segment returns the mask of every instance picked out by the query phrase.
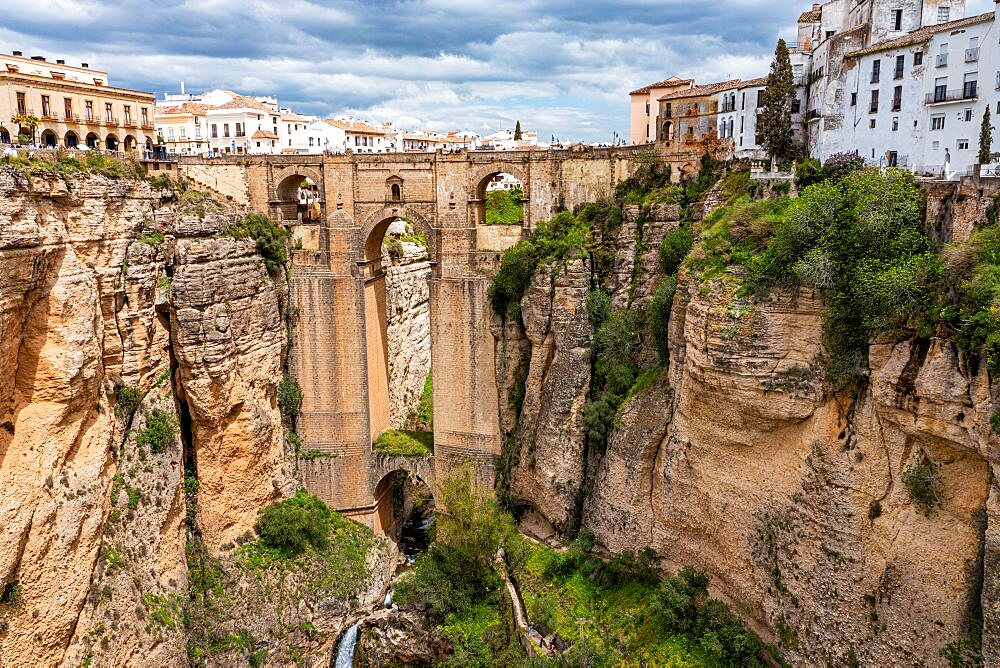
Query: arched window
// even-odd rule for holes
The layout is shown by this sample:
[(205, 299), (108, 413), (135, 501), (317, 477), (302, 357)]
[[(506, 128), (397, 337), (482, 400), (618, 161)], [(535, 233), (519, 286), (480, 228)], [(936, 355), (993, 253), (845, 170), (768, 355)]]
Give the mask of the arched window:
[(4, 127), (0, 127), (0, 143), (5, 144), (10, 144), (11, 140), (9, 131)]
[(395, 202), (401, 201), (401, 188), (399, 184), (395, 183), (391, 185), (391, 200)]
[(734, 136), (734, 119), (730, 118), (728, 122), (728, 137), (733, 138)]

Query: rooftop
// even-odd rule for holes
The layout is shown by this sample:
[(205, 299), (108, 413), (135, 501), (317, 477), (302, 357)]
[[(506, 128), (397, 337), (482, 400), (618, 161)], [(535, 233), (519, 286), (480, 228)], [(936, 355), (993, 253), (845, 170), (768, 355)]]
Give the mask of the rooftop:
[(361, 134), (376, 134), (381, 135), (386, 133), (384, 129), (377, 128), (360, 121), (352, 121), (328, 119), (324, 119), (325, 122), (335, 127), (351, 132)]
[(878, 43), (866, 48), (847, 53), (845, 57), (852, 58), (908, 46), (925, 42), (929, 40), (938, 32), (943, 32), (991, 21), (996, 17), (994, 11), (982, 14), (926, 27), (920, 28), (898, 38)]
[(669, 93), (659, 98), (659, 100), (671, 100), (705, 96), (726, 90), (734, 90), (740, 88), (743, 82), (739, 79), (736, 79), (728, 81), (701, 85), (697, 85), (691, 88)]
[(694, 80), (690, 79), (681, 79), (675, 76), (672, 76), (660, 82), (653, 83), (630, 92), (630, 95), (638, 95), (645, 94), (656, 88), (672, 87), (686, 85), (693, 85)]
[(186, 102), (180, 105), (162, 108), (156, 111), (158, 115), (172, 115), (187, 114), (199, 116), (204, 116), (209, 109), (214, 109), (215, 107), (211, 105), (207, 105), (193, 102)]

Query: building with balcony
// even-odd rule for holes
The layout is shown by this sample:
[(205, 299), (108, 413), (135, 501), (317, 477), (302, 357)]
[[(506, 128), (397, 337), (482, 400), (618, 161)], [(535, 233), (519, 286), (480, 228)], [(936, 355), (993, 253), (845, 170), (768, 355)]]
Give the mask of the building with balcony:
[(16, 116), (34, 116), (40, 121), (34, 132), (33, 141), (41, 146), (53, 148), (69, 148), (85, 146), (115, 151), (133, 152), (152, 148), (155, 140), (153, 109), (154, 94), (110, 86), (108, 72), (92, 69), (85, 63), (78, 66), (67, 65), (62, 59), (52, 62), (41, 56), (24, 57), (20, 51), (14, 51), (12, 55), (0, 55), (0, 143), (17, 142), (20, 135), (32, 135), (31, 129), (13, 121)]

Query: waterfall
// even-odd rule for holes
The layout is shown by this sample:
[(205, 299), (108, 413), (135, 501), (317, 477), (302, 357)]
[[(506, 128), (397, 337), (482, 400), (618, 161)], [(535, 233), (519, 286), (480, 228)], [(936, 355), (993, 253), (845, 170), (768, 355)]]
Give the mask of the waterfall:
[(354, 660), (354, 655), (359, 629), (362, 621), (358, 621), (344, 633), (338, 645), (334, 668), (352, 668)]

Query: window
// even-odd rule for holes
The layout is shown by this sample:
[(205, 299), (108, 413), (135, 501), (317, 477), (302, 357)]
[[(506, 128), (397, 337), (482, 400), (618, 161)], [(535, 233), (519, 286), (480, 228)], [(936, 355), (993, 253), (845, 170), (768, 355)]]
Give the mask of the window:
[(968, 122), (972, 120), (972, 109), (968, 108), (964, 110), (964, 119), (967, 123)]
[(314, 139), (313, 137), (309, 137), (309, 145), (310, 147), (314, 146)]
[(230, 137), (230, 128), (228, 123), (224, 123), (223, 126), (223, 131), (224, 137)]
[(881, 63), (879, 59), (875, 59), (872, 64), (872, 68), (871, 83), (878, 83), (880, 78), (880, 65)]
[(892, 10), (892, 30), (896, 31), (900, 31), (902, 28), (903, 9)]
[(923, 51), (918, 51), (913, 54), (913, 65), (916, 66), (922, 65), (923, 59)]
[(64, 115), (66, 119), (73, 119), (73, 109), (72, 98), (64, 98)]
[(243, 124), (241, 123), (236, 123), (235, 126), (235, 136), (240, 137), (245, 136), (245, 134), (243, 130)]
[(758, 91), (757, 96), (756, 108), (760, 109), (764, 107), (764, 89)]
[(647, 100), (645, 107), (645, 111), (646, 115), (649, 115), (650, 109), (650, 105), (648, 101)]
[(963, 85), (963, 98), (968, 99), (977, 97), (977, 81), (978, 73), (965, 74)]
[(795, 114), (800, 113), (801, 109), (801, 102), (798, 98), (794, 98), (792, 105), (792, 113)]
[(870, 113), (875, 113), (878, 111), (879, 101), (879, 90), (872, 90), (871, 93), (870, 109)]
[(211, 136), (212, 138), (216, 138), (218, 137), (217, 124), (212, 124), (211, 127)]
[(901, 107), (902, 95), (902, 85), (898, 85), (894, 87), (893, 96), (892, 107), (892, 111), (900, 111)]
[(179, 135), (181, 139), (186, 139), (186, 128), (181, 127), (179, 131)]
[(16, 94), (18, 114), (23, 115), (27, 114), (26, 99), (26, 94), (23, 92), (17, 92)]
[(876, 127), (876, 121), (875, 119), (871, 119), (869, 123), (870, 123), (870, 128), (873, 129)]
[(195, 130), (195, 138), (200, 140), (201, 136), (201, 127), (196, 125)]
[(857, 102), (857, 93), (855, 92), (851, 94), (851, 106), (856, 106)]
[(960, 139), (956, 141), (958, 150), (967, 150), (969, 147), (969, 139)]
[(939, 6), (937, 16), (938, 23), (942, 23), (946, 22), (950, 20), (950, 6)]
[(931, 130), (936, 131), (943, 130), (945, 125), (945, 116), (942, 114), (931, 116)]
[(168, 139), (172, 141), (175, 139), (175, 132), (174, 128), (169, 128), (168, 131)]
[(87, 121), (94, 121), (94, 116), (93, 101), (87, 100), (85, 103), (85, 113)]
[(114, 119), (113, 112), (113, 107), (112, 103), (105, 103), (105, 120), (111, 123)]
[[(141, 121), (143, 126), (148, 126), (149, 122), (148, 109), (145, 107), (141, 107)], [(196, 125), (198, 120), (196, 116), (195, 118)]]
[(124, 121), (126, 125), (130, 125), (132, 121), (131, 116), (131, 107), (128, 105), (124, 105)]
[(935, 84), (933, 100), (935, 102), (942, 102), (946, 100), (947, 94), (947, 77), (943, 77), (935, 79)]
[(892, 121), (892, 131), (894, 132), (898, 131), (899, 125), (899, 121), (898, 117), (894, 117)]
[(401, 201), (401, 188), (399, 184), (391, 184), (391, 200), (396, 202)]
[(905, 55), (900, 55), (896, 57), (894, 73), (894, 79), (902, 79), (904, 71), (905, 63)]
[(46, 95), (41, 95), (42, 107), (42, 117), (49, 117), (51, 114), (50, 96)]
[(947, 66), (948, 62), (948, 43), (942, 43), (940, 47), (936, 62), (936, 67), (943, 67)]

